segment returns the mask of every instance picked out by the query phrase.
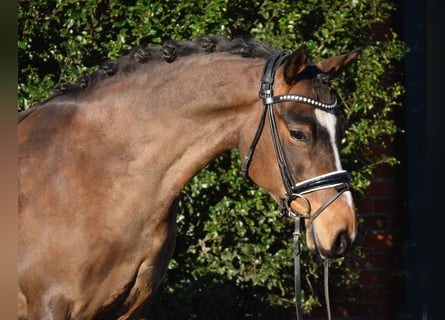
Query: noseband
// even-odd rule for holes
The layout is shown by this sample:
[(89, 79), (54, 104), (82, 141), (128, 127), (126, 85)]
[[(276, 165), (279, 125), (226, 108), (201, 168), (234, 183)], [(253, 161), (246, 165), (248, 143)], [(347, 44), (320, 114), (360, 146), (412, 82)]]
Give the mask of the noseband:
[[(285, 194), (280, 199), (280, 203), (278, 209), (282, 216), (295, 219), (295, 225), (293, 234), (294, 240), (294, 250), (296, 307), (297, 319), (302, 319), (300, 292), (300, 265), (299, 261), (300, 251), (300, 218), (309, 219), (307, 223), (306, 228), (310, 227), (315, 219), (333, 202), (342, 194), (349, 189), (350, 183), (350, 175), (347, 171), (341, 170), (335, 171), (325, 174), (297, 183), (294, 182), (279, 136), (273, 108), (274, 104), (287, 101), (303, 103), (308, 104), (320, 109), (329, 110), (334, 109), (337, 104), (337, 98), (333, 96), (333, 103), (325, 103), (306, 96), (294, 94), (290, 94), (274, 96), (273, 93), (275, 74), (278, 68), (288, 59), (289, 55), (286, 51), (271, 56), (266, 63), (264, 68), (259, 90), (259, 95), (263, 100), (263, 104), (264, 108), (257, 131), (245, 157), (244, 156), (242, 167), (242, 172), (244, 176), (248, 176), (248, 171), (252, 157), (264, 127), (266, 116), (268, 114), (274, 150), (285, 190)], [(327, 188), (334, 188), (338, 192), (328, 199), (315, 213), (311, 214), (311, 206), (309, 201), (304, 195)], [(328, 285), (327, 274), (328, 276), (328, 260), (324, 258), (325, 274), (325, 296), (328, 313), (328, 319), (331, 319), (329, 302)], [(305, 204), (306, 208), (303, 212), (294, 212), (291, 207), (291, 203), (299, 198)]]

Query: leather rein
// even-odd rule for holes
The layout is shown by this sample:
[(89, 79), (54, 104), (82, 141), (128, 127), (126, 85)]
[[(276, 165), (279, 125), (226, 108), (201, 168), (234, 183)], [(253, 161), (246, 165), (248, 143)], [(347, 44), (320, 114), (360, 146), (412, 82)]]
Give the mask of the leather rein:
[[(333, 202), (342, 194), (349, 189), (350, 183), (350, 175), (347, 171), (341, 170), (335, 171), (296, 183), (291, 175), (286, 157), (279, 137), (278, 130), (273, 109), (274, 104), (287, 101), (303, 103), (308, 104), (320, 109), (329, 110), (334, 109), (338, 103), (335, 95), (332, 103), (328, 104), (302, 95), (290, 94), (274, 96), (273, 93), (275, 74), (277, 70), (289, 57), (289, 53), (285, 51), (271, 56), (265, 64), (259, 90), (259, 96), (263, 101), (263, 111), (258, 128), (249, 149), (243, 160), (242, 169), (243, 176), (248, 176), (248, 172), (252, 157), (263, 130), (268, 115), (274, 150), (285, 190), (284, 196), (280, 198), (280, 203), (278, 207), (278, 211), (283, 217), (294, 218), (294, 230), (293, 234), (294, 250), (294, 274), (297, 320), (303, 319), (301, 307), (300, 257), (300, 252), (301, 218), (308, 220), (305, 228), (309, 229), (316, 218)], [(313, 192), (328, 188), (334, 188), (338, 191), (311, 215), (311, 202), (303, 195)], [(328, 270), (329, 260), (323, 257), (324, 261), (324, 280), (325, 302), (327, 307), (328, 319), (331, 320), (331, 315), (329, 301), (328, 278)], [(296, 199), (300, 199), (305, 205), (307, 209), (303, 212), (294, 212), (291, 207), (291, 203)]]

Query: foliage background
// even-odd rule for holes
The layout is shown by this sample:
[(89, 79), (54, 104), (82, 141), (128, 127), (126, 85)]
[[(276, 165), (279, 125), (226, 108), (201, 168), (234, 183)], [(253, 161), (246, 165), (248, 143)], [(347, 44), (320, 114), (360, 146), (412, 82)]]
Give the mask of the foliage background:
[[(403, 88), (394, 69), (407, 51), (405, 45), (391, 28), (389, 21), (396, 8), (393, 3), (382, 0), (319, 1), (267, 0), (173, 0), (155, 1), (79, 0), (18, 0), (18, 110), (26, 109), (50, 96), (53, 89), (61, 83), (75, 81), (82, 73), (90, 72), (107, 59), (116, 59), (136, 45), (151, 43), (160, 44), (169, 39), (191, 39), (201, 34), (221, 34), (229, 37), (250, 36), (279, 49), (295, 49), (305, 42), (315, 60), (347, 52), (357, 47), (365, 47), (359, 60), (333, 84), (341, 101), (342, 110), (350, 122), (342, 143), (343, 166), (353, 174), (354, 196), (358, 203), (369, 184), (374, 170), (380, 163), (397, 164), (397, 159), (384, 153), (372, 154), (373, 145), (385, 146), (399, 130), (391, 116), (393, 109), (399, 106)], [(178, 220), (177, 248), (162, 287), (146, 308), (145, 313), (157, 319), (283, 319), (291, 315), (294, 309), (292, 242), (292, 223), (279, 217), (270, 196), (240, 176), (240, 161), (236, 150), (219, 158), (194, 178), (183, 192)], [(306, 313), (322, 304), (322, 268), (318, 257), (310, 255), (304, 247), (302, 259), (303, 306)], [(332, 263), (330, 282), (333, 296), (336, 286), (358, 286), (358, 267), (364, 253), (357, 246), (350, 255)]]

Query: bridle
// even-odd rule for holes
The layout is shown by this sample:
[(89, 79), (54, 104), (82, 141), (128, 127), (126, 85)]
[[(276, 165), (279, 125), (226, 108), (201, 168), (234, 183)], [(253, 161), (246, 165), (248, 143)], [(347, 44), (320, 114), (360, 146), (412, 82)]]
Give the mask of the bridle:
[[(350, 183), (350, 175), (347, 171), (341, 170), (335, 171), (296, 183), (291, 175), (286, 157), (279, 137), (278, 130), (273, 109), (274, 104), (288, 101), (308, 104), (320, 109), (329, 110), (334, 109), (337, 104), (337, 99), (333, 95), (333, 102), (327, 103), (306, 96), (294, 94), (290, 94), (274, 96), (273, 93), (275, 74), (277, 70), (289, 57), (289, 53), (285, 51), (271, 56), (265, 64), (259, 90), (259, 95), (263, 102), (263, 111), (258, 128), (251, 144), (243, 160), (242, 169), (243, 176), (248, 176), (248, 172), (252, 157), (264, 127), (266, 115), (268, 115), (274, 150), (285, 190), (285, 194), (280, 199), (280, 203), (278, 209), (281, 215), (295, 220), (293, 236), (294, 242), (294, 270), (297, 319), (302, 319), (301, 303), (300, 292), (301, 288), (300, 279), (300, 233), (301, 218), (308, 219), (306, 228), (310, 227), (315, 219), (333, 202), (342, 194), (349, 189)], [(337, 192), (312, 214), (310, 202), (304, 195), (327, 188), (334, 188)], [(324, 258), (325, 292), (325, 296), (328, 314), (328, 319), (331, 319), (328, 289), (328, 260)], [(300, 199), (305, 205), (307, 209), (302, 212), (294, 212), (290, 205), (296, 199)]]

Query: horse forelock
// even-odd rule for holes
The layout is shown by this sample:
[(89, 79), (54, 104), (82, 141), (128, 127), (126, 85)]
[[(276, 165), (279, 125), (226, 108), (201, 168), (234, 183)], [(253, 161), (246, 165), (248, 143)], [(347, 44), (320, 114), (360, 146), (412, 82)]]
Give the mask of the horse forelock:
[(62, 84), (54, 90), (53, 97), (58, 95), (82, 92), (83, 89), (90, 88), (94, 85), (101, 82), (110, 77), (122, 74), (128, 74), (139, 68), (141, 65), (149, 63), (173, 63), (177, 58), (200, 53), (211, 53), (226, 52), (239, 55), (245, 58), (267, 58), (276, 50), (250, 38), (235, 38), (231, 39), (220, 36), (212, 35), (203, 35), (193, 40), (187, 40), (179, 42), (172, 40), (167, 40), (162, 46), (148, 45), (140, 45), (135, 47), (127, 54), (114, 61), (110, 60), (106, 61), (96, 70), (89, 74), (82, 75), (74, 84)]

